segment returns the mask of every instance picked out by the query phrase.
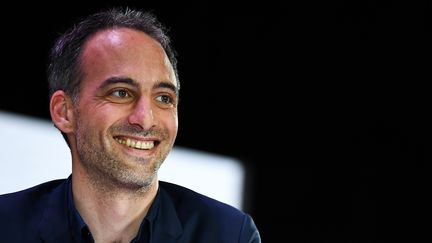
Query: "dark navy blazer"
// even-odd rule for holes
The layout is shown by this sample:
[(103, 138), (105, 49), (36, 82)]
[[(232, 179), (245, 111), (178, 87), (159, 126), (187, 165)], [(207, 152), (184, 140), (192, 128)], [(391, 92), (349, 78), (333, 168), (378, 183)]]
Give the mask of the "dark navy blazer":
[[(235, 208), (180, 186), (161, 181), (159, 189), (160, 204), (158, 208), (157, 217), (150, 233), (152, 243), (188, 242), (193, 243), (197, 242), (208, 243), (260, 242), (260, 235), (251, 217)], [(0, 195), (0, 242), (15, 243), (31, 243), (35, 242), (58, 243), (73, 243), (68, 220), (67, 194), (68, 190), (68, 180), (63, 179), (49, 182), (18, 192)]]

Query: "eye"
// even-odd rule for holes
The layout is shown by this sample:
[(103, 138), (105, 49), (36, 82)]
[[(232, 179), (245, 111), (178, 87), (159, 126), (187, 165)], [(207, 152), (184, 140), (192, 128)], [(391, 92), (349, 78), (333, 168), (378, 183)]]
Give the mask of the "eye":
[(173, 98), (172, 98), (168, 95), (160, 95), (156, 97), (156, 100), (163, 103), (167, 104), (171, 104), (172, 105), (174, 103)]
[(124, 89), (119, 89), (121, 90), (115, 90), (110, 94), (116, 97), (123, 98), (127, 98), (131, 96), (128, 91)]

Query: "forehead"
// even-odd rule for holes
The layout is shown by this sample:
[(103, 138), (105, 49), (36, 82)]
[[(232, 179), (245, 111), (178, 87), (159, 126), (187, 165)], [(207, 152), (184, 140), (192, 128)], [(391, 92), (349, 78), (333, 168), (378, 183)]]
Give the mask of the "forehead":
[(160, 53), (158, 54), (164, 54), (163, 48), (156, 40), (149, 36), (145, 33), (141, 31), (129, 28), (123, 27), (118, 27), (114, 28), (101, 30), (90, 36), (86, 42), (84, 46), (84, 51), (89, 50), (98, 50), (98, 48), (115, 48), (111, 51), (115, 51), (119, 49), (125, 48), (125, 50), (130, 50), (132, 51), (140, 49), (146, 51), (155, 51)]
[(84, 45), (81, 56), (81, 69), (84, 79), (93, 81), (97, 80), (102, 81), (114, 76), (128, 77), (135, 80), (149, 81), (150, 80), (177, 83), (173, 68), (162, 46), (155, 40), (143, 32), (127, 28), (117, 28), (99, 31), (89, 38)]

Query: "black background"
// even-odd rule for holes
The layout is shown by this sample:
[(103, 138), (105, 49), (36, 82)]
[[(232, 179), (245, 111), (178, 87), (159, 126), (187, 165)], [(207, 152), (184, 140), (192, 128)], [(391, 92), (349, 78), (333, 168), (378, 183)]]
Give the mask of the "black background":
[(55, 5), (13, 3), (1, 8), (12, 16), (2, 15), (1, 42), (3, 58), (0, 103), (0, 110), (49, 119), (47, 86), (45, 76), (46, 55), (55, 37), (78, 19), (103, 7), (122, 4), (149, 10), (153, 10), (162, 22), (169, 27), (174, 46), (179, 55), (179, 70), (182, 87), (179, 111), (180, 126), (177, 145), (232, 156), (241, 159), (249, 169), (245, 210), (253, 216), (262, 236), (263, 242), (380, 242), (392, 238), (413, 240), (420, 237), (427, 227), (421, 223), (426, 219), (425, 209), (427, 196), (430, 192), (426, 178), (430, 173), (430, 123), (430, 83), (431, 3), (408, 4), (390, 1), (340, 1), (297, 4), (266, 1), (253, 3), (227, 2), (175, 3), (136, 1), (105, 1), (81, 3), (74, 1)]

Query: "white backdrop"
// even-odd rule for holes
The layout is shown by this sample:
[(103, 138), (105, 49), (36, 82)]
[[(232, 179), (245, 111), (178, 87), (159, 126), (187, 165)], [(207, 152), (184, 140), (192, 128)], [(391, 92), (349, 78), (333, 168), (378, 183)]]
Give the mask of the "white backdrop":
[[(49, 180), (65, 178), (71, 173), (71, 161), (69, 149), (58, 130), (48, 121), (0, 111), (0, 194), (21, 190)], [(241, 209), (244, 192), (244, 185), (245, 171), (240, 162), (234, 158), (192, 150), (175, 146), (173, 150), (159, 171), (159, 179), (181, 185)]]

